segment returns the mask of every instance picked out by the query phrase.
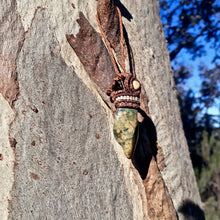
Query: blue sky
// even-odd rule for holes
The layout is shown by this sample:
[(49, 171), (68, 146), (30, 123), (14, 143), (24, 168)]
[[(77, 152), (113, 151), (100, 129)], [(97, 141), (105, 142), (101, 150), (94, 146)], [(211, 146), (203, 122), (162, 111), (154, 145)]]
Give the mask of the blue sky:
[[(184, 49), (178, 54), (177, 58), (178, 62), (179, 62), (187, 66), (191, 69), (191, 77), (188, 79), (187, 80), (185, 84), (185, 88), (189, 89), (191, 88), (195, 94), (196, 97), (198, 97), (202, 94), (199, 93), (199, 91), (201, 87), (202, 79), (199, 75), (199, 67), (201, 64), (205, 64), (210, 68), (216, 67), (215, 66), (212, 62), (215, 53), (214, 49), (210, 48), (210, 44), (206, 44), (206, 55), (204, 55), (201, 57), (197, 57), (196, 59), (192, 60), (192, 58), (190, 54)], [(219, 98), (215, 100), (216, 102), (214, 106), (208, 109), (208, 114), (216, 115), (220, 115), (220, 100)]]
[[(191, 77), (188, 78), (184, 84), (184, 89), (192, 89), (196, 97), (200, 97), (201, 95), (199, 91), (201, 89), (201, 85), (203, 80), (199, 75), (200, 71), (199, 68), (201, 64), (205, 65), (209, 69), (216, 67), (212, 62), (216, 52), (214, 48), (212, 48), (214, 42), (208, 42), (204, 37), (205, 36), (201, 36), (195, 41), (204, 45), (204, 49), (205, 53), (203, 53), (201, 57), (198, 57), (194, 59), (192, 57), (192, 53), (191, 53), (185, 49), (182, 49), (172, 62), (172, 64), (174, 67), (176, 62), (178, 66), (181, 64), (188, 67), (190, 70)], [(175, 10), (174, 16), (170, 25), (171, 27), (177, 25), (179, 21), (178, 21), (181, 10), (177, 10), (182, 7), (180, 4), (180, 0), (176, 1), (168, 1), (169, 5), (165, 11), (161, 10), (162, 16), (162, 22), (168, 24), (169, 24), (166, 18), (166, 14), (172, 12), (174, 8)], [(220, 115), (220, 98), (215, 100), (213, 107), (209, 108), (207, 113), (214, 115)], [(201, 21), (198, 26), (193, 26), (188, 30), (192, 35), (197, 34), (204, 25)], [(218, 13), (210, 19), (218, 21), (220, 14)], [(168, 46), (171, 52), (177, 45), (173, 44)], [(184, 4), (184, 8), (187, 9), (188, 5)], [(217, 6), (220, 2), (216, 1)], [(170, 27), (166, 26), (168, 31)], [(193, 7), (190, 4), (189, 7)]]

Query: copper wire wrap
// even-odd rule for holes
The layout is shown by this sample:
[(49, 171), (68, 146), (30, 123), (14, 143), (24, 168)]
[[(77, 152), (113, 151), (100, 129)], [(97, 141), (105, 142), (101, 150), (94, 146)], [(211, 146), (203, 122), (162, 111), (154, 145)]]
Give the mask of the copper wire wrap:
[(125, 68), (124, 44), (124, 38), (123, 29), (122, 18), (120, 10), (117, 6), (116, 8), (119, 16), (120, 37), (121, 57), (121, 61), (120, 66), (123, 72), (119, 72), (115, 58), (112, 51), (111, 45), (106, 36), (102, 28), (98, 15), (96, 15), (98, 25), (102, 36), (104, 40), (110, 54), (111, 59), (117, 76), (113, 81), (112, 85), (108, 88), (107, 93), (110, 97), (110, 101), (114, 103), (116, 108), (132, 108), (137, 109), (140, 107), (140, 103), (139, 99), (141, 90), (141, 86), (137, 87), (139, 88), (134, 88), (133, 83), (135, 80), (140, 86), (140, 82), (134, 77), (132, 73), (126, 73)]

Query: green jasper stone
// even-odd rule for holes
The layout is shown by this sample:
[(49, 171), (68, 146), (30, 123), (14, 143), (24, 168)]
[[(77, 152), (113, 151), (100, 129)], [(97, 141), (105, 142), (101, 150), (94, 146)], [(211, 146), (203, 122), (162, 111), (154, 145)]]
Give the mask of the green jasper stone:
[(129, 159), (131, 158), (133, 153), (136, 146), (138, 131), (137, 111), (136, 109), (124, 108), (118, 108), (116, 112), (113, 130), (114, 135), (117, 141), (122, 147), (125, 154)]

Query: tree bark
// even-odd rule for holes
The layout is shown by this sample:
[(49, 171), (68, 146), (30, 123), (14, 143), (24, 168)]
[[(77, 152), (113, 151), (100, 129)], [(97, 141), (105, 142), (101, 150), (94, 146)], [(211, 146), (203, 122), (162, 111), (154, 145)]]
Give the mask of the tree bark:
[[(124, 1), (77, 1), (71, 6), (72, 1), (49, 1), (6, 0), (1, 4), (0, 71), (0, 129), (1, 133), (0, 144), (0, 219), (143, 219), (203, 219), (200, 196), (198, 190), (181, 121), (172, 71), (159, 13), (158, 2), (150, 0)], [(96, 21), (97, 5), (99, 16), (108, 36), (115, 35), (112, 45), (119, 62), (121, 58), (118, 36), (118, 23), (116, 17), (112, 16), (115, 11), (115, 3), (122, 12), (126, 43), (126, 68), (136, 74), (142, 85), (139, 139), (136, 151), (132, 160), (126, 158), (121, 147), (113, 137), (114, 106), (110, 103), (105, 91), (115, 76), (109, 53), (98, 33), (99, 29)], [(107, 24), (112, 19), (112, 25)]]

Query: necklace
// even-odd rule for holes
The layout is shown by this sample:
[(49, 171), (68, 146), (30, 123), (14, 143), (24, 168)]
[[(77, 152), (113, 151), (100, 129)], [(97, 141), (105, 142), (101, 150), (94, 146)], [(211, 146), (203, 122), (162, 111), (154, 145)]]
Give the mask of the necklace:
[(114, 123), (113, 130), (114, 136), (118, 143), (121, 145), (126, 156), (130, 159), (134, 153), (138, 138), (138, 129), (137, 110), (140, 105), (139, 97), (140, 98), (141, 87), (140, 83), (132, 73), (126, 73), (125, 67), (124, 46), (124, 36), (123, 31), (122, 18), (121, 13), (118, 7), (116, 7), (119, 16), (120, 34), (121, 58), (121, 70), (120, 72), (113, 54), (111, 46), (101, 26), (100, 21), (97, 14), (97, 20), (100, 31), (103, 38), (108, 49), (114, 68), (117, 77), (114, 78), (112, 85), (108, 87), (107, 93), (110, 97), (110, 101), (115, 104), (116, 110)]

